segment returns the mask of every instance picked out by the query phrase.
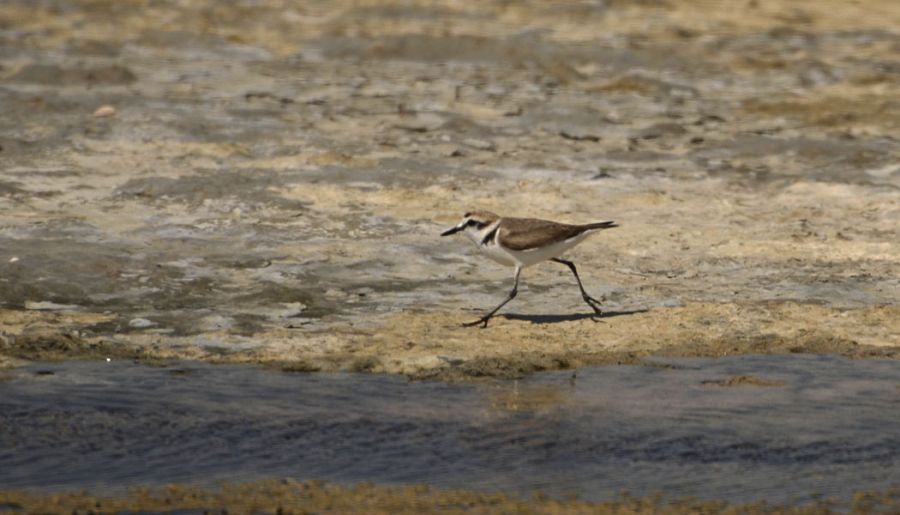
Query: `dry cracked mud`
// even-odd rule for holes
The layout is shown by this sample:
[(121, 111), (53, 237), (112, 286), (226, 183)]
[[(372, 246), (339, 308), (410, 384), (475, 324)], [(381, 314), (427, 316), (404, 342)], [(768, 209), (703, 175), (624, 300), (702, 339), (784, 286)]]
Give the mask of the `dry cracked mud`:
[[(0, 367), (31, 359), (180, 357), (232, 362), (263, 362), (294, 370), (360, 370), (426, 377), (520, 376), (532, 371), (638, 360), (649, 354), (709, 356), (739, 353), (822, 352), (897, 357), (900, 349), (900, 3), (884, 0), (861, 3), (755, 0), (729, 7), (717, 2), (503, 2), (286, 2), (6, 0), (0, 11)], [(466, 240), (437, 236), (464, 212), (477, 209), (577, 222), (614, 219), (622, 227), (596, 235), (571, 252), (590, 293), (604, 299), (605, 317), (592, 319), (566, 267), (550, 263), (525, 270), (520, 294), (486, 330), (460, 327), (500, 301), (511, 286), (512, 272), (481, 258)]]

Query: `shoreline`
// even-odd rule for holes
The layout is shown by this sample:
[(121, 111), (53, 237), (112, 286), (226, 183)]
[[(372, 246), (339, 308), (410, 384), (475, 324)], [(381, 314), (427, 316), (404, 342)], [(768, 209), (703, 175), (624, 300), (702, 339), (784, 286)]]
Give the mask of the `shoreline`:
[[(12, 366), (16, 360), (125, 359), (148, 361), (182, 359), (231, 364), (256, 364), (295, 372), (364, 372), (396, 374), (418, 379), (459, 380), (482, 377), (517, 378), (539, 371), (570, 369), (596, 365), (635, 364), (650, 356), (679, 357), (716, 357), (744, 354), (831, 353), (856, 358), (900, 358), (900, 346), (882, 338), (884, 333), (900, 335), (900, 306), (878, 306), (846, 310), (789, 302), (750, 305), (692, 304), (680, 307), (614, 312), (596, 319), (587, 315), (499, 315), (487, 329), (460, 327), (472, 315), (429, 313), (400, 313), (389, 323), (376, 327), (342, 328), (324, 334), (282, 329), (241, 337), (223, 333), (176, 337), (136, 333), (108, 336), (87, 336), (91, 331), (78, 323), (97, 319), (84, 312), (38, 323), (43, 313), (30, 318), (19, 335), (7, 333), (0, 345), (0, 365)], [(69, 322), (61, 332), (56, 324)]]
[(838, 502), (828, 499), (800, 506), (776, 505), (762, 501), (751, 503), (729, 503), (722, 501), (672, 498), (659, 495), (642, 497), (635, 497), (625, 494), (614, 500), (605, 502), (588, 502), (575, 499), (553, 499), (536, 492), (530, 497), (456, 489), (450, 490), (424, 485), (381, 486), (366, 482), (353, 486), (345, 486), (316, 481), (302, 481), (283, 479), (237, 484), (226, 484), (217, 489), (205, 489), (190, 485), (170, 485), (153, 488), (134, 486), (126, 496), (96, 496), (87, 491), (39, 494), (26, 491), (0, 491), (0, 506), (28, 512), (72, 512), (83, 510), (102, 512), (172, 510), (225, 510), (232, 512), (304, 513), (310, 511), (318, 513), (561, 513), (659, 513), (661, 509), (668, 513), (708, 513), (825, 514), (862, 511), (900, 505), (900, 491), (895, 489), (881, 492), (860, 491), (850, 500)]

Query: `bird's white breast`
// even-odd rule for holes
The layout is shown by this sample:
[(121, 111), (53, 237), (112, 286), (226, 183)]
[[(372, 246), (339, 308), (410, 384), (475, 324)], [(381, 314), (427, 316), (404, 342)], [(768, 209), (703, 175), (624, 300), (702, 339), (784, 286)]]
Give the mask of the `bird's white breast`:
[(465, 231), (466, 236), (475, 243), (481, 252), (494, 261), (507, 266), (514, 266), (518, 264), (509, 254), (496, 243), (497, 239), (497, 232), (486, 244), (482, 244), (486, 236), (493, 232), (499, 223), (499, 220), (480, 230), (469, 230)]

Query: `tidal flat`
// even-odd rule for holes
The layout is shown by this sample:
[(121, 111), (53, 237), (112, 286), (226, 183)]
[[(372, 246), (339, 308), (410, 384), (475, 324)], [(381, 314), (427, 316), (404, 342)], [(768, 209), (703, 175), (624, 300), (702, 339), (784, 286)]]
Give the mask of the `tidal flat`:
[[(613, 378), (658, 359), (724, 360), (762, 359), (776, 368), (804, 358), (893, 367), (900, 351), (900, 3), (891, 0), (794, 2), (784, 0), (605, 2), (285, 1), (3, 0), (0, 10), (0, 388), (69, 376), (34, 372), (84, 368), (85, 382), (107, 364), (136, 375), (177, 362), (221, 366), (221, 375), (266, 372), (273, 378), (340, 373), (358, 384), (413, 380), (439, 388), (482, 388), (575, 373), (581, 382), (601, 364)], [(604, 316), (591, 317), (568, 269), (552, 262), (525, 270), (517, 296), (485, 330), (461, 327), (498, 303), (511, 287), (512, 272), (484, 259), (468, 241), (438, 235), (473, 209), (576, 223), (615, 220), (619, 227), (590, 238), (570, 253), (590, 294), (603, 300)], [(347, 486), (367, 475), (312, 489), (350, 498), (398, 499), (456, 505), (473, 499), (433, 487), (403, 487)], [(699, 378), (702, 395), (780, 394), (796, 386), (789, 379), (753, 370)], [(891, 484), (879, 476), (847, 483), (842, 498), (864, 490), (858, 506), (892, 506)], [(885, 447), (833, 447), (878, 455), (889, 472), (897, 471), (896, 439), (884, 431)], [(283, 488), (256, 476), (216, 495)], [(472, 494), (475, 502), (516, 511), (519, 501)], [(546, 512), (602, 509), (550, 499)], [(810, 483), (797, 484), (797, 493), (818, 510)], [(192, 477), (169, 475), (186, 497)], [(647, 496), (621, 509), (650, 510)], [(9, 503), (38, 511), (54, 510), (15, 499)], [(762, 497), (719, 497), (733, 502), (758, 502)], [(700, 455), (725, 447), (699, 443)], [(766, 460), (741, 446), (730, 452)]]
[[(506, 2), (267, 2), (255, 3), (9, 0), (0, 5), (0, 265), (0, 363), (10, 366), (22, 360), (123, 356), (278, 364), (295, 369), (372, 371), (438, 378), (517, 377), (534, 371), (633, 361), (649, 354), (710, 356), (746, 353), (835, 352), (856, 356), (896, 356), (900, 341), (900, 155), (897, 51), (900, 10), (896, 2), (750, 2), (736, 9), (712, 2), (513, 4)], [(593, 237), (571, 252), (590, 293), (603, 298), (608, 317), (592, 320), (567, 269), (552, 262), (526, 270), (520, 294), (485, 331), (459, 327), (501, 300), (511, 285), (511, 271), (482, 259), (468, 242), (437, 235), (469, 209), (574, 222), (614, 219), (621, 227)]]

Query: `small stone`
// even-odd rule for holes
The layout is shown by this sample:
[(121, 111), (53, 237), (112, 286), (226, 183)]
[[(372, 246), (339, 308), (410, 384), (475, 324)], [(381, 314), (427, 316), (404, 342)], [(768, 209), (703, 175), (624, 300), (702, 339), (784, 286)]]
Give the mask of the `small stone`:
[(154, 326), (156, 324), (150, 320), (143, 318), (134, 318), (128, 322), (129, 327), (141, 329), (139, 328), (145, 328)]
[(9, 259), (9, 263), (15, 263), (19, 261), (19, 258), (14, 256)]
[(113, 106), (109, 105), (103, 105), (95, 110), (93, 114), (96, 117), (100, 118), (107, 117), (111, 117), (115, 115), (117, 111)]

